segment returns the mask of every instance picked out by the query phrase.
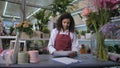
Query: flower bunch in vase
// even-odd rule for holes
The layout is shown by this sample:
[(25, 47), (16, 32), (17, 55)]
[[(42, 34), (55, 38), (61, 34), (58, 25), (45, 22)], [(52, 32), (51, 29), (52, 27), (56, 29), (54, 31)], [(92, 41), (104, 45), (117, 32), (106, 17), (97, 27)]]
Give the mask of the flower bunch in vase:
[(97, 47), (96, 50), (96, 54), (95, 52), (97, 59), (98, 59), (102, 61), (104, 61), (108, 60), (108, 57), (104, 42), (105, 38), (103, 33), (100, 31), (99, 32), (100, 27), (101, 27), (107, 23), (108, 23), (109, 19), (110, 21), (111, 8), (114, 8), (110, 6), (109, 3), (111, 4), (111, 1), (105, 0), (91, 0), (89, 6), (89, 7), (83, 9), (81, 16), (82, 14), (82, 16), (88, 18), (86, 20), (86, 24), (88, 29), (94, 31), (95, 33), (96, 39), (96, 43)]
[(32, 23), (27, 21), (22, 21), (24, 22), (21, 22), (15, 25), (16, 30), (20, 33), (23, 32), (24, 32), (28, 35), (30, 35), (28, 36), (32, 35), (33, 31), (32, 29), (33, 27)]

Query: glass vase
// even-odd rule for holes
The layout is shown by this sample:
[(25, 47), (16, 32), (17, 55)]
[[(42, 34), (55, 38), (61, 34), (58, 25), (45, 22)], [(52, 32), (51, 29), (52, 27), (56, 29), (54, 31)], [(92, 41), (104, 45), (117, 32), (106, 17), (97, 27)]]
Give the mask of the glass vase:
[(107, 61), (108, 59), (108, 53), (107, 48), (106, 48), (104, 43), (105, 39), (103, 33), (101, 32), (97, 32), (96, 35), (96, 46), (97, 44), (96, 53), (96, 58), (101, 61)]

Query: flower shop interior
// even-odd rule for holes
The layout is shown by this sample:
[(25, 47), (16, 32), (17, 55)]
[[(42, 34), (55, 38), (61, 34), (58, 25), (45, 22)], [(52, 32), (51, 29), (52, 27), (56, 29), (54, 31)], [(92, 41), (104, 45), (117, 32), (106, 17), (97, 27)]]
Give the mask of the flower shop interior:
[[(87, 67), (94, 68), (92, 67), (98, 68), (99, 66), (103, 68), (105, 67), (114, 68), (119, 68), (120, 66), (120, 0), (0, 0), (0, 67), (6, 67), (4, 66), (15, 67), (38, 67), (42, 68), (46, 67), (64, 67), (62, 68), (81, 67), (85, 68)], [(66, 12), (70, 13), (73, 18), (75, 22), (75, 31), (77, 36), (78, 48), (78, 52), (76, 52), (80, 55), (77, 64), (73, 64), (69, 66), (64, 64), (59, 63), (52, 61), (50, 61), (49, 51), (47, 49), (51, 31), (56, 27), (56, 22), (58, 18), (61, 14)], [(40, 54), (43, 57), (39, 57)], [(30, 57), (34, 57), (31, 60)], [(30, 55), (26, 55), (26, 53), (28, 54)], [(63, 58), (61, 60), (65, 61), (63, 59)], [(68, 63), (67, 61), (64, 63)], [(96, 60), (94, 59), (99, 58)], [(68, 62), (72, 62), (72, 59), (71, 61)], [(48, 66), (45, 65), (48, 64)], [(92, 61), (94, 62), (89, 62)], [(27, 64), (29, 63), (30, 65)], [(33, 63), (35, 64), (30, 64)]]

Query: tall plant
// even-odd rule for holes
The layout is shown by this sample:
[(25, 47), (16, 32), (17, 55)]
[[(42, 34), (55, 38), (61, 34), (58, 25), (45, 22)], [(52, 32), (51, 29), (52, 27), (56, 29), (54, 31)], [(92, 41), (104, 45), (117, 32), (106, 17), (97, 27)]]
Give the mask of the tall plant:
[(39, 26), (39, 30), (42, 31), (44, 27), (46, 27), (47, 24), (49, 20), (50, 15), (51, 17), (51, 12), (48, 12), (47, 14), (46, 9), (42, 9), (44, 10), (40, 10), (34, 15), (33, 15), (37, 20), (37, 25)]

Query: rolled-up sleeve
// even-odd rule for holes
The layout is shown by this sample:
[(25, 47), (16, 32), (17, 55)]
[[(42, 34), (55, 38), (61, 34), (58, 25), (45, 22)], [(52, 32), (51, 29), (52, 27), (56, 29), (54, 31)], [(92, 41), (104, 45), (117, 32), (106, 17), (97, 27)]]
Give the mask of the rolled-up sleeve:
[(72, 39), (72, 51), (77, 51), (77, 53), (79, 49), (78, 44), (78, 39), (76, 33), (73, 33), (72, 36), (73, 36)]
[(54, 48), (54, 43), (56, 35), (55, 29), (51, 31), (51, 35), (49, 40), (48, 47), (49, 53), (51, 54), (55, 51), (57, 50)]

